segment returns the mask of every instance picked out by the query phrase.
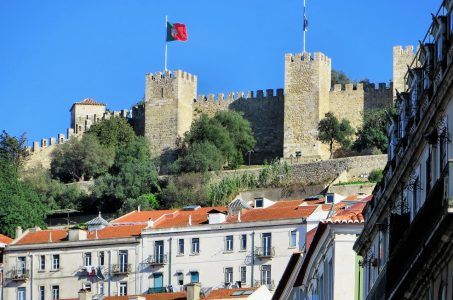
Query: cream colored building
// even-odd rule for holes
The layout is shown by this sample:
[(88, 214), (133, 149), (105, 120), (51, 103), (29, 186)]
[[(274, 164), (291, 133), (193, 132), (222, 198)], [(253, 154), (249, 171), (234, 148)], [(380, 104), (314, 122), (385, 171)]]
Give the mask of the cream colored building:
[(60, 229), (42, 230), (38, 228), (29, 229), (23, 232), (19, 229), (15, 240), (5, 250), (3, 299), (40, 300), (75, 298), (80, 289), (91, 290), (95, 297), (103, 296), (131, 295), (181, 291), (187, 283), (201, 283), (203, 294), (213, 289), (243, 287), (258, 287), (263, 285), (272, 292), (277, 285), (292, 253), (299, 250), (305, 243), (308, 219), (313, 222), (327, 218), (329, 211), (324, 203), (324, 198), (313, 201), (298, 200), (273, 202), (263, 197), (248, 203), (238, 199), (226, 207), (204, 207), (190, 206), (178, 210), (134, 211), (108, 223), (100, 216), (87, 223), (88, 230), (70, 229)]

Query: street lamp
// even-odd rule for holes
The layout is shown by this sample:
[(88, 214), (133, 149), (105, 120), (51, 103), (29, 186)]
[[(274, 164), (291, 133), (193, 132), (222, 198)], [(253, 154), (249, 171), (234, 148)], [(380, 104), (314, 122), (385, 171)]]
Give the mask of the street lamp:
[(247, 152), (248, 154), (248, 164), (250, 167), (251, 163), (251, 154), (254, 153), (254, 150), (252, 149)]

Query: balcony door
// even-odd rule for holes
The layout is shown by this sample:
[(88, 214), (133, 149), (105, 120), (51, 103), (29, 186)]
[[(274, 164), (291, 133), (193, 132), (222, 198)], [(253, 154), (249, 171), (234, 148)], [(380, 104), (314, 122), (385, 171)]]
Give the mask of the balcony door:
[(262, 241), (263, 255), (268, 256), (270, 256), (271, 255), (272, 241), (271, 233), (263, 233), (262, 236)]
[(154, 280), (154, 288), (163, 288), (163, 274), (161, 273), (155, 273), (153, 274)]
[(120, 272), (127, 272), (128, 260), (128, 251), (126, 250), (120, 250), (119, 253), (119, 268)]
[(155, 241), (155, 246), (154, 250), (155, 260), (157, 263), (163, 263), (164, 259), (164, 241)]
[(17, 270), (18, 274), (22, 275), (26, 273), (26, 257), (18, 257), (17, 260)]

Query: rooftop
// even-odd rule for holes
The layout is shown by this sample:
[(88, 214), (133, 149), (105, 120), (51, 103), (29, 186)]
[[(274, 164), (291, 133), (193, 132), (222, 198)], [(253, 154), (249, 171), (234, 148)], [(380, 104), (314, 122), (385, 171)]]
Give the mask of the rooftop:
[(0, 244), (9, 244), (14, 240), (10, 238), (9, 237), (2, 234), (0, 234)]

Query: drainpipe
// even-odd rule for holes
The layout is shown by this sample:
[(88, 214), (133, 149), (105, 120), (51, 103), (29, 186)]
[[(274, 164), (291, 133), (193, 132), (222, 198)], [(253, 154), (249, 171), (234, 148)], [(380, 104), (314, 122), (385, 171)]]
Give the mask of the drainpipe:
[(252, 239), (251, 247), (252, 245), (251, 254), (251, 287), (255, 286), (254, 285), (254, 273), (255, 255), (254, 251), (255, 247), (255, 232), (253, 231), (251, 235)]
[(141, 291), (143, 291), (143, 276), (145, 263), (144, 252), (144, 241), (142, 237), (141, 239), (141, 250), (142, 254), (141, 255), (141, 259), (142, 263), (140, 265), (139, 263), (140, 276), (140, 293), (142, 293)]
[(109, 250), (108, 253), (108, 296), (111, 296), (111, 250)]
[[(33, 255), (31, 254), (29, 254), (30, 260), (30, 271), (29, 269), (30, 275), (30, 299), (33, 300)], [(26, 268), (26, 265), (25, 266)]]
[(171, 275), (172, 269), (171, 271), (172, 257), (172, 239), (170, 236), (169, 241), (169, 246), (168, 269), (168, 286), (171, 286)]

